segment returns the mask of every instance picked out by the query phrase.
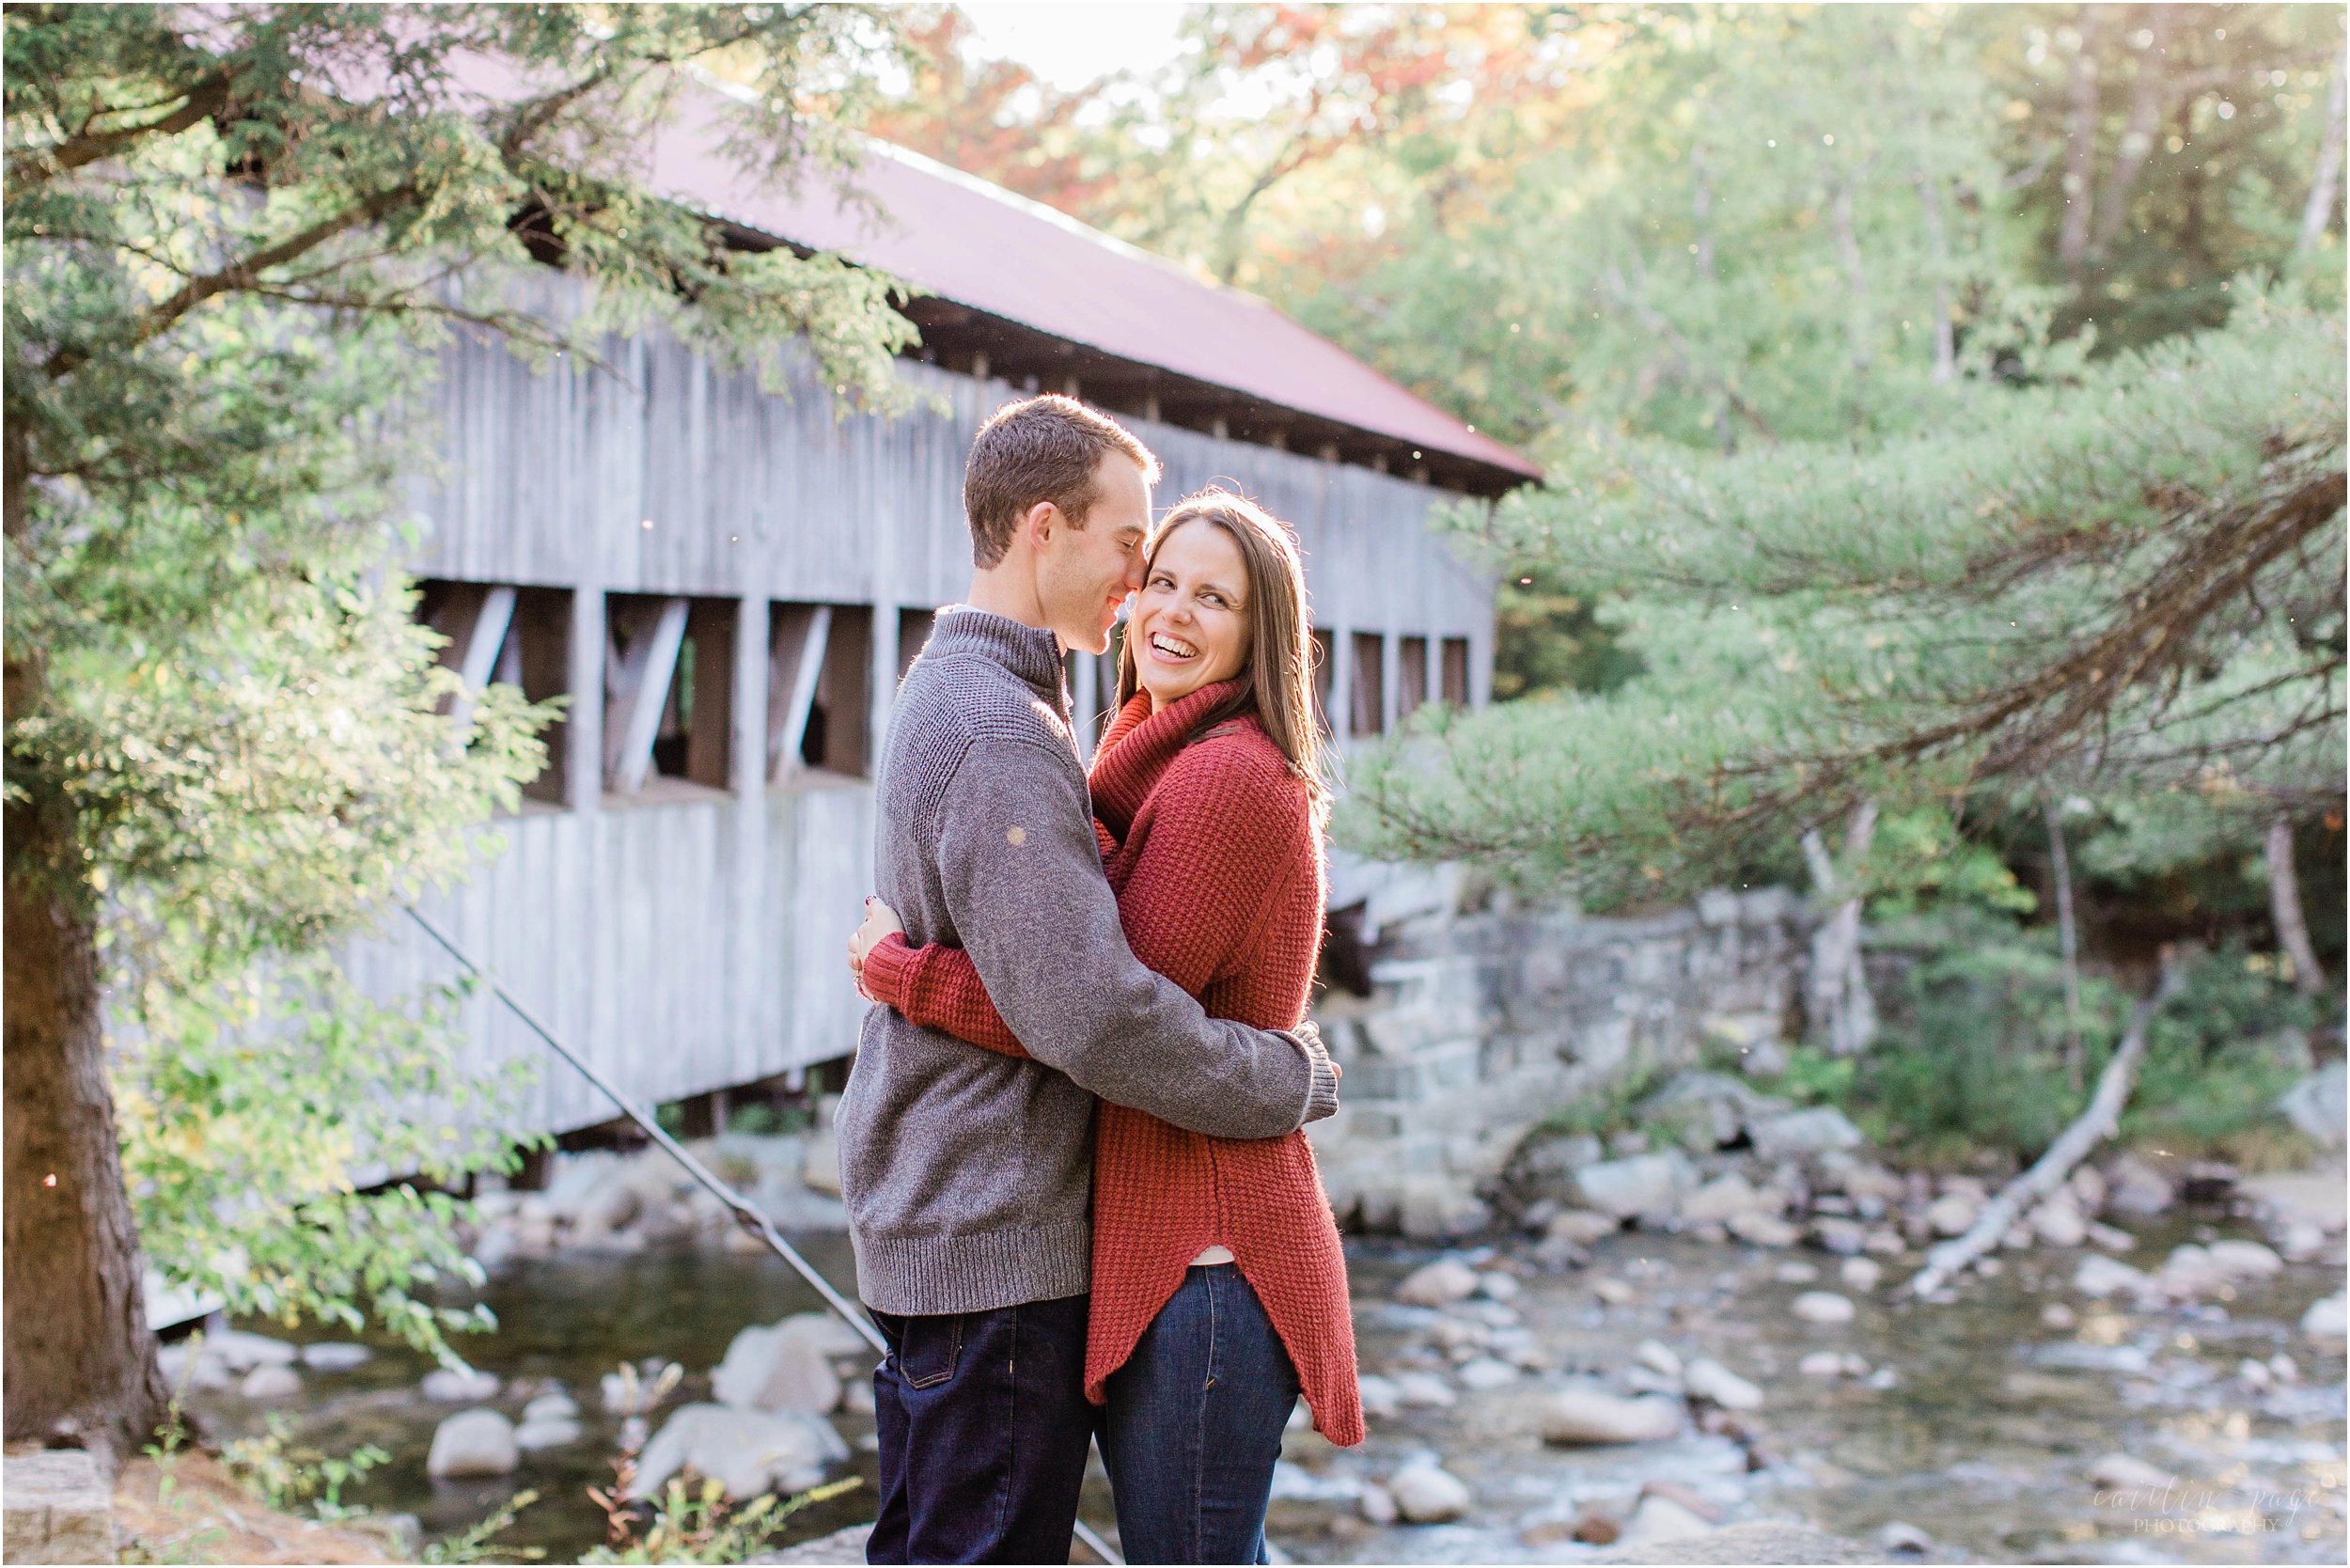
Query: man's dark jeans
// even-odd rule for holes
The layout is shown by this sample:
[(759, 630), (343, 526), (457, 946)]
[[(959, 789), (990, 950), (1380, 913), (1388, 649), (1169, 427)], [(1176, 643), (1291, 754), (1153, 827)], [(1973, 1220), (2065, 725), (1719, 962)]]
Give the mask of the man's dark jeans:
[(942, 1317), (871, 1313), (890, 1350), (874, 1374), (881, 1497), (867, 1557), (871, 1562), (1067, 1562), (1095, 1417), (1082, 1391), (1089, 1297), (1075, 1296)]
[(1108, 1378), (1101, 1445), (1115, 1496), (1123, 1555), (1132, 1563), (1254, 1564), (1268, 1561), (1263, 1528), (1284, 1427), (1301, 1392), (1292, 1360), (1256, 1294), (1235, 1264), (1193, 1265), (1123, 1365)]

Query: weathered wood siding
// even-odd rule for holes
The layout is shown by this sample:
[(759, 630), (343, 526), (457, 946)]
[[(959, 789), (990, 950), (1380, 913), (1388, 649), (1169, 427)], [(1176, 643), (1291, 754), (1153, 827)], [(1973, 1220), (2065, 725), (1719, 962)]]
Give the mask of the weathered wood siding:
[[(571, 769), (567, 803), (500, 822), (508, 847), (463, 888), (424, 905), (564, 1037), (645, 1101), (665, 1101), (848, 1054), (861, 1011), (840, 952), (870, 878), (872, 795), (865, 780), (804, 771), (776, 785), (764, 776), (768, 614), (776, 602), (871, 606), (871, 718), (878, 733), (901, 661), (896, 610), (951, 603), (967, 586), (970, 556), (959, 496), (964, 454), (979, 423), (1023, 389), (909, 364), (904, 373), (944, 411), (836, 420), (827, 390), (796, 374), (791, 397), (774, 396), (656, 334), (612, 346), (613, 373), (532, 369), (497, 346), (461, 341), (446, 353), (440, 464), (415, 488), (431, 532), (412, 567), (422, 577), (572, 590), (571, 689), (580, 695), (563, 742)], [(1343, 720), (1353, 632), (1384, 634), (1392, 712), (1397, 638), (1469, 638), (1474, 699), (1485, 700), (1491, 660), (1492, 585), (1426, 531), (1430, 505), (1449, 499), (1407, 479), (1140, 420), (1132, 423), (1167, 465), (1161, 504), (1214, 480), (1240, 489), (1296, 525), (1306, 550), (1316, 624), (1333, 630), (1341, 660), (1331, 709)], [(605, 596), (623, 592), (737, 601), (745, 635), (733, 666), (734, 747), (730, 792), (660, 780), (640, 795), (614, 796), (598, 790)], [(394, 929), (353, 952), (356, 973), (380, 995), (451, 975), (450, 965), (412, 929)], [(539, 1124), (554, 1131), (606, 1119), (611, 1109), (575, 1075), (551, 1061), (540, 1090)], [(494, 1002), (477, 1000), (471, 1022), (484, 1060), (542, 1052)]]

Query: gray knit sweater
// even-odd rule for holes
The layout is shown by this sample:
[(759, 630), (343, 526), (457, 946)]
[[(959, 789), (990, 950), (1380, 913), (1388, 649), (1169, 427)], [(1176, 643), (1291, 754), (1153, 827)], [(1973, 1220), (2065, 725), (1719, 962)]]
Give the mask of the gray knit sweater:
[(1128, 949), (1102, 864), (1053, 635), (982, 611), (947, 610), (901, 689), (877, 775), (876, 884), (916, 946), (936, 941), (966, 949), (1000, 1015), (1036, 1059), (1010, 1058), (914, 1025), (887, 1007), (870, 1011), (836, 1122), (861, 1298), (876, 1310), (923, 1315), (979, 1310), (1081, 1294), (1089, 1288), (1091, 1132), (1095, 1094), (1212, 1137), (1276, 1137), (1336, 1107), (1335, 1076), (1318, 1041), (1209, 1018), (1190, 996), (1140, 964)]

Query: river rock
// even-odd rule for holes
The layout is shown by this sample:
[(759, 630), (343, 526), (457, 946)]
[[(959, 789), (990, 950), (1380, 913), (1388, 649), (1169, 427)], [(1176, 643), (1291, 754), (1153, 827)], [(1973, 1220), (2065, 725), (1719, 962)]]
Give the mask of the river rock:
[(825, 1466), (848, 1458), (848, 1449), (827, 1420), (805, 1411), (764, 1412), (712, 1403), (690, 1403), (678, 1408), (646, 1447), (628, 1494), (633, 1499), (652, 1496), (668, 1478), (686, 1466), (721, 1482), (728, 1497), (741, 1501), (767, 1492), (788, 1495), (821, 1482)]
[(1402, 1409), (1401, 1390), (1393, 1380), (1375, 1374), (1363, 1374), (1358, 1377), (1358, 1394), (1363, 1413), (1367, 1419), (1393, 1419)]
[(1793, 1314), (1801, 1321), (1817, 1325), (1841, 1325), (1850, 1323), (1855, 1317), (1855, 1306), (1849, 1298), (1832, 1292), (1816, 1291), (1805, 1293), (1797, 1296), (1792, 1306)]
[(228, 1329), (206, 1335), (202, 1354), (205, 1358), (216, 1361), (232, 1372), (244, 1373), (260, 1365), (289, 1365), (298, 1357), (299, 1350), (295, 1345), (242, 1330)]
[(1877, 1533), (1876, 1542), (1879, 1548), (1889, 1556), (1906, 1555), (1923, 1558), (1935, 1549), (1935, 1542), (1929, 1533), (1919, 1528), (1903, 1521), (1888, 1521)]
[(2081, 1258), (2073, 1275), (2073, 1287), (2086, 1295), (2102, 1299), (2119, 1293), (2143, 1294), (2152, 1288), (2153, 1280), (2139, 1270), (2100, 1254), (2090, 1254)]
[(1489, 1303), (1505, 1304), (1514, 1299), (1521, 1294), (1522, 1286), (1514, 1275), (1499, 1270), (1490, 1270), (1480, 1275), (1478, 1294)]
[(1615, 1544), (1620, 1548), (1651, 1546), (1709, 1534), (1714, 1525), (1678, 1501), (1651, 1493), (1643, 1497), (1620, 1533)]
[(1779, 1283), (1809, 1283), (1817, 1279), (1819, 1275), (1817, 1267), (1810, 1262), (1794, 1260), (1791, 1260), (1778, 1265), (1773, 1272), (1773, 1278)]
[(1622, 1218), (1666, 1219), (1673, 1215), (1684, 1193), (1694, 1185), (1694, 1168), (1679, 1151), (1587, 1164), (1574, 1172), (1574, 1184), (1583, 1202), (1590, 1208)]
[(2060, 1331), (2070, 1330), (2076, 1325), (2078, 1319), (2074, 1309), (2060, 1302), (2052, 1302), (2043, 1308), (2039, 1319), (2045, 1327)]
[(2108, 1195), (2108, 1185), (2104, 1175), (2093, 1166), (2085, 1163), (2075, 1168), (2068, 1177), (2065, 1185), (2084, 1217), (2092, 1218), (2102, 1212)]
[(1627, 1306), (1638, 1300), (1638, 1292), (1627, 1282), (1610, 1276), (1602, 1276), (1592, 1281), (1592, 1293), (1606, 1305), (1617, 1307)]
[(1963, 1235), (1973, 1224), (1981, 1208), (1979, 1200), (1964, 1192), (1949, 1192), (1936, 1199), (1927, 1207), (1925, 1217), (1934, 1233), (1944, 1236)]
[(1761, 1409), (1764, 1402), (1762, 1392), (1758, 1387), (1710, 1358), (1700, 1358), (1688, 1366), (1684, 1375), (1684, 1385), (1689, 1395), (1709, 1401), (1728, 1410), (1749, 1412)]
[(1588, 1246), (1603, 1237), (1617, 1232), (1622, 1222), (1615, 1216), (1585, 1209), (1567, 1209), (1552, 1216), (1545, 1228), (1546, 1240), (1575, 1246)]
[(525, 1419), (514, 1431), (513, 1442), (520, 1451), (529, 1452), (567, 1446), (579, 1440), (582, 1435), (582, 1426), (574, 1419), (549, 1417)]
[(239, 1385), (239, 1392), (245, 1399), (258, 1402), (270, 1402), (296, 1398), (302, 1393), (303, 1386), (301, 1378), (291, 1366), (280, 1363), (266, 1363), (256, 1367), (244, 1376)]
[(1471, 1500), (1467, 1484), (1441, 1467), (1434, 1459), (1425, 1457), (1409, 1462), (1387, 1480), (1386, 1488), (1402, 1519), (1414, 1524), (1434, 1524), (1456, 1519), (1465, 1513)]
[(1399, 1373), (1394, 1380), (1401, 1403), (1407, 1407), (1449, 1408), (1457, 1403), (1457, 1394), (1449, 1383), (1439, 1375), (1428, 1372), (1412, 1371)]
[(2092, 1463), (2088, 1472), (2090, 1480), (2100, 1488), (2123, 1489), (2148, 1488), (2159, 1491), (2171, 1485), (2175, 1478), (2170, 1473), (2125, 1453), (2114, 1452), (2103, 1456)]
[(351, 1342), (321, 1341), (305, 1346), (302, 1351), (302, 1362), (317, 1371), (331, 1372), (349, 1371), (371, 1359), (373, 1352), (367, 1346)]
[(2284, 1267), (2283, 1260), (2274, 1250), (2259, 1243), (2240, 1240), (2220, 1240), (2209, 1243), (2205, 1249), (2212, 1265), (2230, 1282), (2266, 1278), (2280, 1273)]
[(1882, 1278), (1883, 1267), (1872, 1259), (1864, 1257), (1854, 1257), (1845, 1259), (1839, 1270), (1839, 1278), (1846, 1286), (1864, 1293), (1872, 1292)]
[(1396, 1290), (1395, 1298), (1405, 1305), (1434, 1308), (1442, 1308), (1468, 1298), (1477, 1293), (1480, 1283), (1478, 1272), (1457, 1259), (1444, 1258), (1427, 1264), (1409, 1275)]
[(2131, 1250), (2137, 1246), (2137, 1237), (2125, 1231), (2101, 1222), (2092, 1222), (2086, 1226), (2087, 1238), (2092, 1244), (2107, 1250), (2118, 1252)]
[(1648, 1339), (1638, 1342), (1634, 1351), (1634, 1359), (1639, 1365), (1668, 1378), (1680, 1378), (1684, 1372), (1684, 1361), (1673, 1350), (1653, 1339)]
[(528, 1402), (523, 1412), (524, 1421), (576, 1419), (578, 1412), (577, 1404), (567, 1394), (558, 1390), (540, 1394)]
[(1363, 1517), (1373, 1525), (1384, 1528), (1398, 1522), (1399, 1511), (1395, 1498), (1386, 1486), (1377, 1482), (1367, 1482), (1363, 1487), (1358, 1506)]
[(1822, 1248), (1832, 1255), (1846, 1257), (1857, 1255), (1866, 1248), (1868, 1229), (1857, 1220), (1837, 1216), (1822, 1215), (1812, 1220), (1812, 1234)]
[(1762, 1195), (1735, 1169), (1718, 1176), (1681, 1200), (1681, 1222), (1684, 1225), (1719, 1225), (1724, 1220), (1762, 1205)]
[(1752, 1245), (1775, 1248), (1789, 1247), (1801, 1238), (1801, 1230), (1772, 1214), (1758, 1209), (1746, 1211), (1731, 1216), (1727, 1225), (1730, 1233)]
[(1679, 1435), (1683, 1413), (1676, 1403), (1661, 1395), (1624, 1399), (1590, 1389), (1570, 1389), (1554, 1396), (1543, 1415), (1543, 1435), (1546, 1441), (1565, 1445), (1610, 1445), (1662, 1441)]
[(2041, 1203), (2029, 1215), (2028, 1222), (2032, 1232), (2039, 1240), (2051, 1247), (2068, 1248), (2080, 1247), (2087, 1237), (2086, 1222), (2069, 1194), (2059, 1194)]
[(2152, 1165), (2133, 1154), (2124, 1154), (2112, 1161), (2106, 1173), (2108, 1185), (2107, 1207), (2121, 1214), (2144, 1216), (2165, 1213), (2175, 1202), (2176, 1191), (2172, 1183)]
[(2350, 1191), (2340, 1171), (2303, 1171), (2241, 1177), (2237, 1184), (2238, 1190), (2252, 1200), (2257, 1214), (2272, 1224), (2307, 1223), (2326, 1233), (2342, 1233), (2350, 1215)]
[(427, 1474), (434, 1479), (510, 1474), (520, 1463), (513, 1424), (500, 1412), (480, 1407), (462, 1411), (443, 1420), (433, 1434), (427, 1460)]
[(2167, 1296), (2186, 1300), (2214, 1293), (2228, 1281), (2227, 1274), (2214, 1262), (2207, 1248), (2198, 1245), (2188, 1244), (2175, 1247), (2154, 1277), (2154, 1283)]
[(420, 1390), (426, 1398), (439, 1403), (478, 1403), (496, 1397), (502, 1383), (494, 1374), (481, 1371), (441, 1368), (426, 1374), (420, 1384)]
[(1844, 1375), (1843, 1356), (1834, 1351), (1820, 1351), (1808, 1354), (1799, 1360), (1797, 1367), (1799, 1374), (1809, 1377), (1834, 1379)]
[(2338, 1340), (2350, 1333), (2350, 1300), (2346, 1300), (2344, 1293), (2339, 1291), (2313, 1303), (2302, 1316), (2299, 1325), (2303, 1334), (2312, 1339)]
[(712, 1391), (720, 1403), (743, 1409), (772, 1411), (790, 1410), (826, 1413), (838, 1406), (843, 1387), (829, 1359), (866, 1349), (862, 1338), (827, 1313), (810, 1312), (791, 1315), (770, 1326), (752, 1325), (738, 1332), (712, 1376)]
[(2345, 1062), (2337, 1058), (2298, 1082), (2280, 1099), (2279, 1107), (2297, 1129), (2323, 1147), (2341, 1150), (2345, 1144), (2346, 1107), (2350, 1107), (2350, 1080), (2345, 1077)]
[(1772, 1160), (1858, 1148), (1866, 1141), (1862, 1134), (1840, 1110), (1824, 1105), (1750, 1121), (1746, 1129), (1758, 1156)]
[(1490, 1392), (1516, 1382), (1519, 1375), (1517, 1368), (1490, 1356), (1477, 1356), (1464, 1363), (1456, 1371), (1456, 1375), (1464, 1387), (1474, 1392)]

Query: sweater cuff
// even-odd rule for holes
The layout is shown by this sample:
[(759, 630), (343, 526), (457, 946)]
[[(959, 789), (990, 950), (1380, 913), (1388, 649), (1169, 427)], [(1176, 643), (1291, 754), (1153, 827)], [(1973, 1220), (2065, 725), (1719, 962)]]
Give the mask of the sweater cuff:
[(1301, 1125), (1333, 1117), (1339, 1108), (1338, 1074), (1321, 1038), (1318, 1025), (1308, 1019), (1296, 1028), (1284, 1032), (1306, 1054), (1310, 1069), (1308, 1090)]
[(907, 944), (902, 933), (894, 933), (873, 945), (867, 952), (861, 975), (867, 994), (877, 1001), (903, 1012), (905, 998), (910, 995), (914, 977), (919, 963), (919, 954)]

